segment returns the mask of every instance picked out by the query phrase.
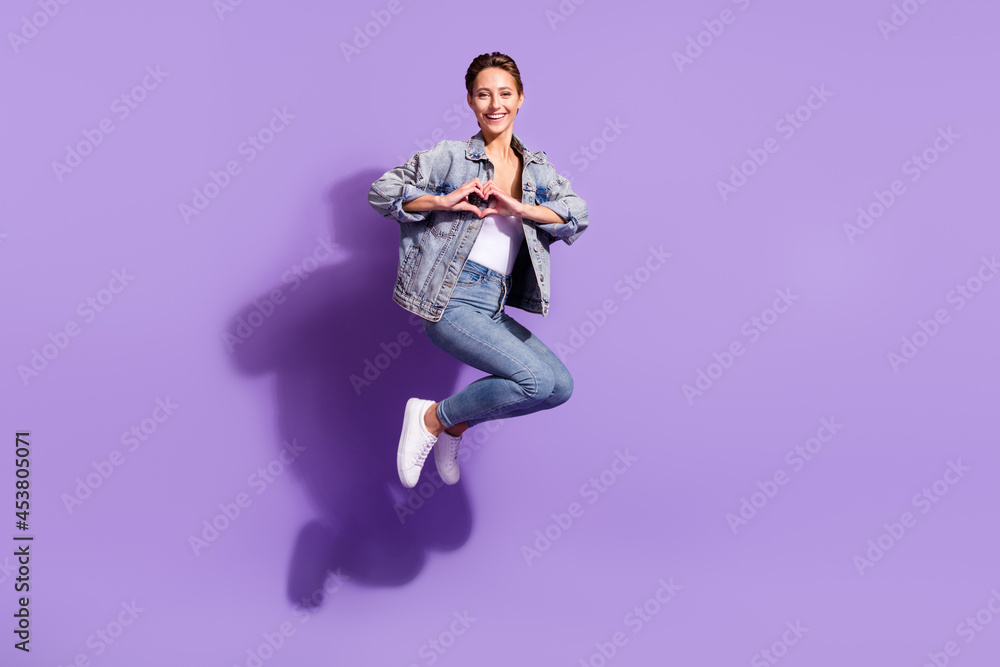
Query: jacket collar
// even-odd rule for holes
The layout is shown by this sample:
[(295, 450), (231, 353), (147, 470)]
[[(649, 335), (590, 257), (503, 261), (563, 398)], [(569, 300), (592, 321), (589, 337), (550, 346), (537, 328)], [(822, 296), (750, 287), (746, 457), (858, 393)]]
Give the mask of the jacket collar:
[[(482, 130), (481, 129), (469, 139), (466, 150), (466, 157), (471, 160), (477, 160), (488, 159), (485, 150), (485, 142)], [(523, 156), (525, 165), (532, 161), (541, 162), (541, 158), (534, 152), (527, 150), (523, 142), (516, 134), (512, 134), (512, 147)]]

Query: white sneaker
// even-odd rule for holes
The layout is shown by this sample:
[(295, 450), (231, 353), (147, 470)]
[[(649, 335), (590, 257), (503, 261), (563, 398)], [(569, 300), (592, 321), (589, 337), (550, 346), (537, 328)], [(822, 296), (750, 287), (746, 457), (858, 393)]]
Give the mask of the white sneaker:
[(438, 437), (434, 450), (435, 465), (442, 481), (450, 485), (458, 482), (460, 473), (457, 458), (462, 435), (453, 436), (444, 430)]
[(438, 439), (428, 431), (424, 423), (424, 414), (434, 402), (429, 400), (414, 398), (410, 398), (405, 406), (402, 430), (397, 452), (397, 468), (400, 479), (403, 485), (408, 488), (414, 487), (419, 479), (421, 470), (428, 455)]

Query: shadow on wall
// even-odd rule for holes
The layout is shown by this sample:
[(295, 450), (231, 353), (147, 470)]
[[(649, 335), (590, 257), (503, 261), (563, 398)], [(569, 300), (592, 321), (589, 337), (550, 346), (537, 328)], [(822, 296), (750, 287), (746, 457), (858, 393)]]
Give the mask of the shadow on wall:
[[(320, 266), (300, 280), (275, 285), (287, 299), (242, 342), (232, 345), (237, 368), (247, 375), (276, 374), (276, 411), (281, 439), (298, 446), (298, 457), (290, 467), (304, 484), (320, 518), (301, 527), (288, 572), (288, 599), (309, 608), (322, 603), (311, 595), (322, 588), (328, 572), (340, 572), (356, 583), (377, 586), (401, 585), (413, 579), (422, 569), (428, 550), (452, 550), (464, 545), (472, 529), (471, 509), (462, 482), (452, 486), (442, 485), (430, 456), (422, 476), (420, 497), (402, 486), (396, 470), (396, 453), (405, 403), (412, 396), (439, 400), (453, 393), (462, 364), (434, 346), (424, 335), (420, 319), (391, 300), (398, 262), (399, 223), (376, 214), (367, 203), (367, 190), (384, 171), (363, 171), (340, 181), (331, 188), (332, 239), (351, 256), (333, 265)], [(230, 332), (257, 307), (251, 302), (234, 315), (226, 330)]]

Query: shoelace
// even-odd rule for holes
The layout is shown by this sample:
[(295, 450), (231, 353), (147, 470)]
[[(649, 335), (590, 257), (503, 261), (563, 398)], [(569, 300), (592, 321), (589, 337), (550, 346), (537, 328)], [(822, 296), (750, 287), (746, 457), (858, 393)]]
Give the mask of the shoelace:
[(456, 437), (449, 434), (448, 447), (447, 456), (448, 454), (448, 461), (453, 464), (457, 461), (457, 456), (459, 449), (461, 438), (461, 436)]
[(422, 466), (435, 443), (435, 439), (428, 438), (425, 441), (421, 449), (417, 454), (414, 464)]

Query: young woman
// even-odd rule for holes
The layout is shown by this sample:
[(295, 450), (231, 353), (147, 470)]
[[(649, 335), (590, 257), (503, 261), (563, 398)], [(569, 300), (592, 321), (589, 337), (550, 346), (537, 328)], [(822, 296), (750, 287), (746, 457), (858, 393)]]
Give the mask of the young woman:
[(465, 76), (469, 104), (481, 130), (467, 141), (446, 140), (412, 155), (405, 164), (388, 171), (371, 186), (369, 204), (382, 215), (400, 222), (399, 265), (393, 300), (423, 318), (423, 330), (437, 347), (464, 363), (489, 374), (439, 402), (411, 397), (405, 406), (402, 431), (397, 452), (397, 469), (404, 487), (415, 487), (428, 453), (434, 448), (436, 468), (445, 484), (459, 481), (457, 455), (464, 430), (487, 420), (524, 415), (558, 406), (570, 398), (574, 382), (567, 368), (546, 345), (504, 311), (507, 305), (547, 316), (550, 292), (549, 245), (559, 239), (571, 245), (589, 225), (586, 204), (546, 159), (544, 151), (529, 151), (513, 132), (513, 121), (525, 98), (519, 71), (511, 57), (496, 52), (475, 57)]

